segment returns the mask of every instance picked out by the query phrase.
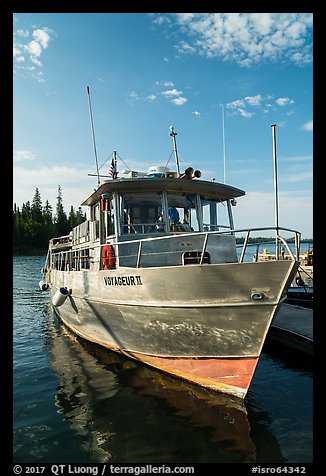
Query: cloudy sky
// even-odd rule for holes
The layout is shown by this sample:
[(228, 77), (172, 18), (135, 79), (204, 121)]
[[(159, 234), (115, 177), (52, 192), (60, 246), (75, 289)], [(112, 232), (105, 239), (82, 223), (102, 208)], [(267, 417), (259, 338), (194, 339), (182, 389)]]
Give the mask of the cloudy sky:
[(65, 210), (69, 211), (70, 205), (77, 207), (96, 185), (95, 168), (86, 86), (90, 87), (98, 159), (102, 175), (108, 174), (108, 159), (115, 148), (120, 156), (119, 171), (127, 167), (145, 172), (150, 165), (167, 165), (175, 171), (169, 126), (175, 126), (182, 169), (188, 166), (200, 169), (204, 179), (225, 182), (247, 191), (234, 210), (236, 227), (274, 226), (273, 166), (271, 125), (276, 124), (279, 187), (280, 226), (301, 230), (303, 237), (312, 238), (312, 147), (313, 143), (312, 96), (312, 49), (313, 15), (309, 13), (191, 13), (185, 14), (105, 13), (15, 13), (13, 18), (14, 94), (14, 145), (13, 158), (14, 186), (13, 201), (19, 205), (33, 198), (37, 186), (44, 204), (47, 198), (55, 208), (58, 184), (62, 187)]

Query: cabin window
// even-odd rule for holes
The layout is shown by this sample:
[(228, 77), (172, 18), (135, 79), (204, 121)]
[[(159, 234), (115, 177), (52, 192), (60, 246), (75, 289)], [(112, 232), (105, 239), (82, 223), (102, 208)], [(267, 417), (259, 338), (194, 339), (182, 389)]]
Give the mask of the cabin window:
[(93, 212), (94, 216), (94, 230), (95, 236), (94, 238), (95, 240), (100, 238), (100, 216), (100, 206), (98, 202), (95, 206), (94, 204)]
[(167, 193), (168, 205), (168, 210), (169, 222), (170, 230), (176, 232), (180, 231), (181, 232), (190, 231), (188, 232), (199, 231), (199, 223), (197, 214), (196, 197), (194, 194), (186, 194), (188, 193), (177, 194)]
[(138, 233), (143, 234), (161, 232), (165, 232), (165, 225), (161, 192), (148, 192), (150, 193), (134, 194), (126, 194), (121, 197), (121, 228), (122, 234), (127, 234)]
[(214, 199), (208, 199), (201, 196), (201, 200), (203, 215), (203, 231), (216, 231), (230, 228), (230, 223), (228, 211), (227, 202), (219, 202)]
[(101, 209), (103, 213), (103, 219), (104, 237), (108, 237), (114, 234), (115, 233), (114, 224), (114, 212), (113, 201), (109, 199), (105, 198), (101, 199)]

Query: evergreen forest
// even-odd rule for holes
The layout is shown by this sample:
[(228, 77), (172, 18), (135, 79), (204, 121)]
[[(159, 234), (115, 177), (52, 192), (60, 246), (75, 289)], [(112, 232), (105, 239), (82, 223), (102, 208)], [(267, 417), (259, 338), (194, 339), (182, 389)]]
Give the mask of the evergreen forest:
[(49, 241), (51, 238), (69, 234), (72, 228), (78, 225), (86, 220), (86, 215), (79, 206), (78, 211), (71, 206), (68, 216), (63, 208), (62, 190), (60, 185), (59, 185), (55, 212), (52, 208), (47, 199), (43, 206), (40, 191), (36, 187), (32, 202), (28, 201), (22, 204), (21, 210), (15, 203), (13, 211), (13, 250), (14, 254), (32, 254), (43, 253), (47, 251)]

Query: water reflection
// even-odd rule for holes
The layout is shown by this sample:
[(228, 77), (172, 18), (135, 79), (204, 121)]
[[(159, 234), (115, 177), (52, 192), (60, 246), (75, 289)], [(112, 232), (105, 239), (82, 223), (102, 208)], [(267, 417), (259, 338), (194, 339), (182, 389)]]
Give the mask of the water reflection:
[[(251, 434), (247, 410), (243, 401), (231, 396), (220, 395), (169, 376), (78, 338), (62, 325), (57, 325), (53, 330), (53, 337), (51, 343), (51, 364), (59, 379), (56, 397), (56, 405), (80, 440), (81, 446), (91, 460), (98, 462), (114, 461), (123, 462), (159, 462), (163, 463), (190, 462), (253, 462), (257, 460), (257, 449)], [(282, 461), (278, 446), (270, 434), (273, 455), (277, 454), (277, 461)], [(261, 431), (266, 433), (266, 427), (261, 424)]]

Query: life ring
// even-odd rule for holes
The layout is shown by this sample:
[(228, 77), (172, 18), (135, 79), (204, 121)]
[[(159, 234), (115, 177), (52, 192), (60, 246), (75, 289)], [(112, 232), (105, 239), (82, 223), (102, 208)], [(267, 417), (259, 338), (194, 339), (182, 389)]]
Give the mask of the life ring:
[(107, 199), (103, 199), (103, 197), (100, 201), (100, 207), (101, 211), (109, 211), (110, 203)]
[(115, 258), (114, 249), (109, 245), (104, 245), (106, 246), (102, 247), (102, 255), (103, 269), (106, 270), (112, 269), (115, 268)]

